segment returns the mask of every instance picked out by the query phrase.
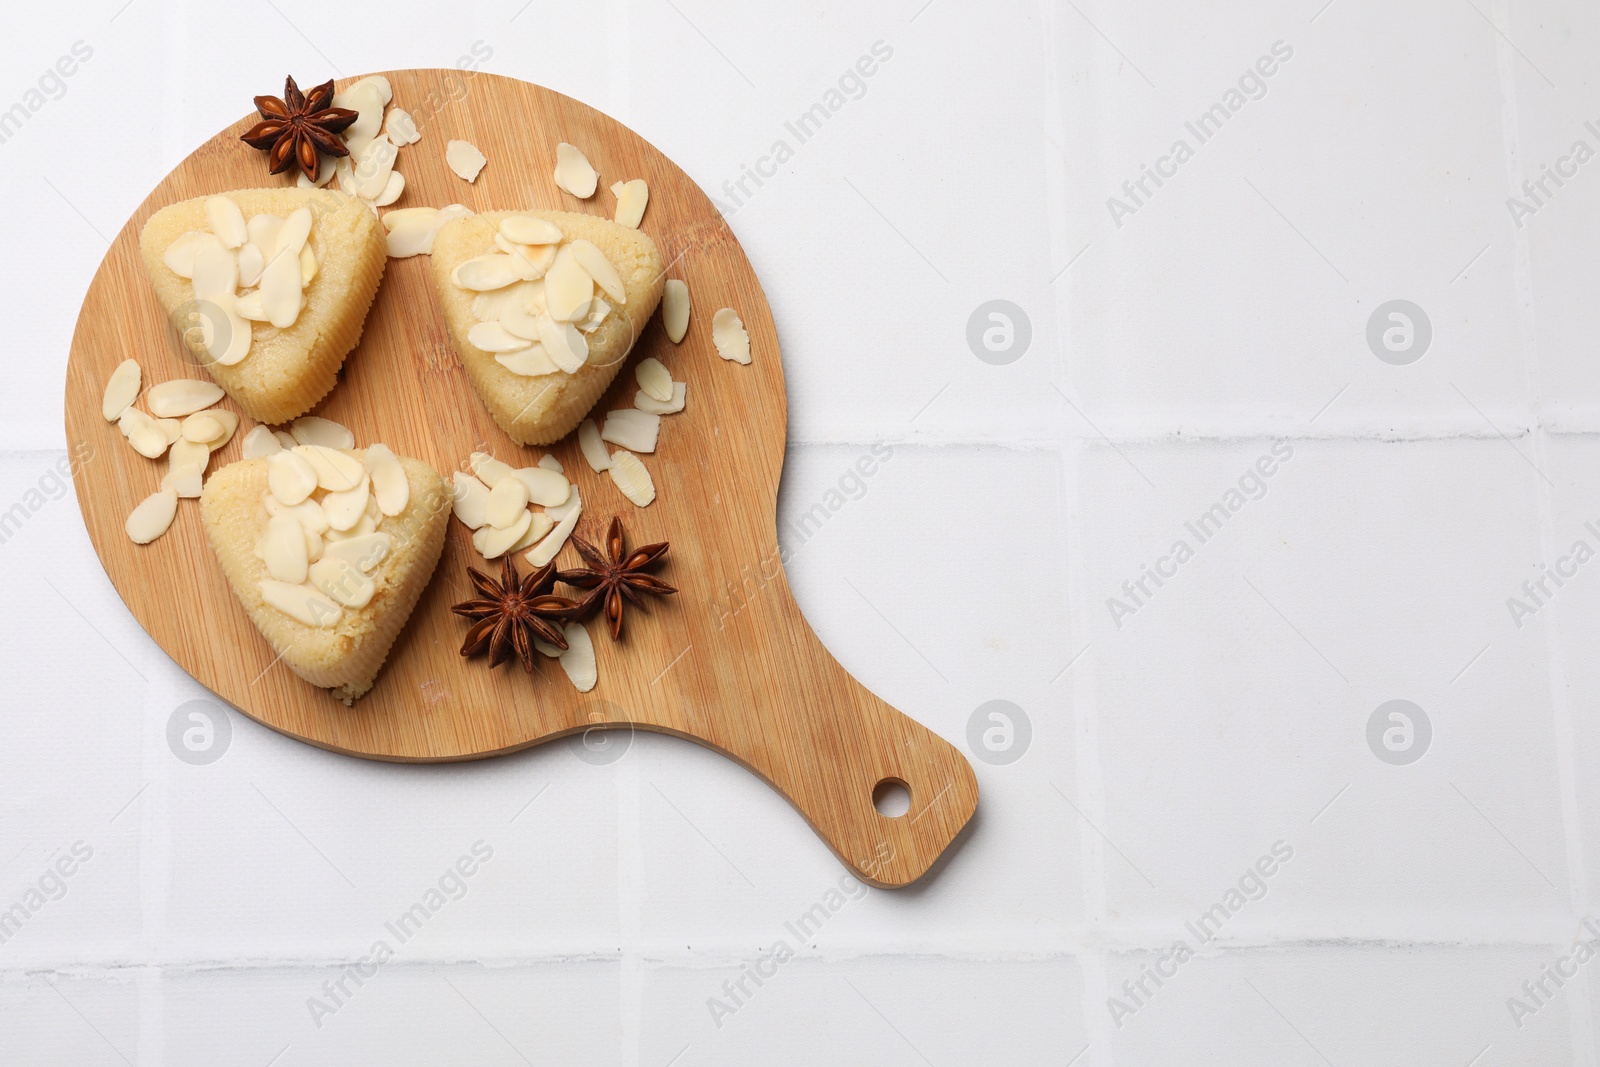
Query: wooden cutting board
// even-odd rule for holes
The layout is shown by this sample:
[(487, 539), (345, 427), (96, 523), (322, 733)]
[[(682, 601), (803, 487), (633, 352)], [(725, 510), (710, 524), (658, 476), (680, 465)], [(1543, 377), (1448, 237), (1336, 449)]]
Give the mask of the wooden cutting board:
[[(644, 457), (660, 493), (649, 508), (638, 509), (583, 461), (574, 437), (546, 449), (522, 449), (503, 434), (485, 411), (450, 346), (424, 257), (390, 261), (359, 346), (347, 359), (341, 384), (315, 412), (351, 427), (359, 445), (381, 441), (448, 474), (479, 449), (523, 467), (552, 452), (582, 490), (585, 514), (579, 529), (598, 544), (611, 515), (622, 515), (632, 545), (669, 539), (670, 559), (660, 573), (681, 592), (630, 614), (622, 643), (592, 620), (600, 682), (579, 695), (553, 660), (530, 676), (514, 665), (492, 671), (457, 654), (467, 625), (447, 608), (468, 596), (465, 568), (486, 566), (453, 518), (439, 568), (370, 693), (349, 709), (280, 665), (231, 593), (202, 533), (197, 501), (185, 500), (169, 533), (148, 546), (132, 545), (122, 529), (129, 510), (157, 487), (166, 462), (144, 460), (99, 413), (104, 383), (118, 361), (138, 359), (146, 384), (205, 374), (187, 362), (141, 265), (137, 236), (150, 213), (177, 200), (234, 189), (289, 184), (290, 177), (267, 175), (263, 156), (237, 140), (255, 120), (253, 112), (200, 147), (159, 185), (120, 232), (92, 282), (74, 336), (66, 384), (66, 436), (83, 461), (74, 482), (90, 537), (109, 576), (136, 619), (178, 664), (245, 715), (291, 736), (344, 754), (391, 761), (455, 761), (503, 754), (595, 727), (636, 727), (699, 741), (740, 762), (783, 794), (854, 873), (878, 887), (904, 886), (924, 874), (967, 823), (978, 801), (974, 772), (956, 748), (861, 687), (822, 647), (793, 600), (779, 557), (775, 504), (785, 451), (786, 399), (776, 331), (763, 291), (736, 239), (706, 195), (664, 155), (614, 119), (554, 91), (497, 75), (443, 70), (388, 71), (395, 102), (417, 117), (423, 140), (399, 151), (406, 192), (395, 207), (462, 203), (474, 209), (544, 208), (612, 215), (614, 181), (644, 177), (651, 193), (643, 225), (691, 293), (694, 311), (686, 340), (672, 345), (655, 316), (630, 360), (656, 356), (688, 387), (686, 412), (664, 418), (658, 452)], [(557, 189), (552, 179), (556, 144), (577, 144), (601, 173), (600, 190), (586, 202)], [(711, 315), (720, 307), (737, 308), (750, 334), (753, 363), (745, 367), (719, 359), (711, 341)], [(490, 162), (473, 185), (446, 168), (444, 148), (455, 137), (477, 144)], [(875, 809), (873, 792), (888, 781), (909, 789), (910, 811), (891, 819)], [(630, 406), (637, 385), (625, 367), (596, 411)], [(247, 418), (230, 444), (213, 457), (211, 471), (239, 458)], [(570, 544), (560, 560), (577, 565)]]

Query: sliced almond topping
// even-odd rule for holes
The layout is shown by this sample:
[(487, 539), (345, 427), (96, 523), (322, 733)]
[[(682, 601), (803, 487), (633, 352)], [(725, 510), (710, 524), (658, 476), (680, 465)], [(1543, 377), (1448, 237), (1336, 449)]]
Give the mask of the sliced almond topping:
[(561, 652), (558, 660), (564, 672), (577, 690), (585, 693), (591, 691), (597, 683), (597, 663), (592, 641), (585, 627), (575, 621), (564, 624), (563, 634), (569, 647)]
[(392, 258), (403, 258), (431, 252), (434, 239), (441, 224), (439, 220), (440, 212), (433, 208), (409, 208), (389, 212), (383, 216), (383, 223), (387, 231), (387, 254)]
[(530, 312), (519, 306), (512, 304), (503, 308), (498, 318), (498, 324), (515, 336), (531, 341), (538, 341), (538, 321), (540, 316)]
[(191, 280), (194, 295), (197, 300), (216, 300), (224, 296), (231, 298), (235, 293), (238, 283), (238, 263), (236, 253), (222, 247), (220, 243), (200, 245), (195, 257), (193, 276)]
[(172, 444), (169, 460), (170, 467), (175, 469), (186, 466), (197, 466), (203, 471), (209, 459), (210, 450), (205, 444), (193, 442), (185, 439), (180, 439)]
[(413, 117), (405, 109), (391, 108), (385, 120), (384, 129), (389, 138), (394, 144), (402, 146), (419, 142), (421, 137)]
[(180, 418), (209, 407), (222, 398), (224, 393), (221, 387), (212, 382), (195, 379), (175, 379), (152, 386), (146, 394), (146, 402), (152, 415), (162, 418)]
[(193, 279), (197, 255), (202, 247), (211, 246), (221, 247), (221, 242), (215, 235), (206, 231), (189, 231), (174, 240), (163, 254), (163, 261), (173, 272), (186, 279)]
[(480, 321), (503, 321), (507, 314), (514, 311), (526, 311), (537, 293), (538, 300), (542, 302), (542, 282), (519, 281), (508, 286), (495, 290), (477, 293), (473, 298), (472, 311), (475, 318)]
[(672, 382), (672, 399), (665, 403), (659, 402), (641, 390), (636, 393), (634, 405), (639, 410), (658, 415), (674, 414), (682, 411), (685, 407), (686, 395), (686, 384), (682, 382)]
[(251, 325), (237, 311), (237, 298), (229, 294), (220, 294), (214, 298), (213, 303), (222, 312), (223, 318), (216, 322), (206, 321), (202, 328), (206, 351), (210, 358), (220, 365), (231, 366), (241, 362), (249, 353), (253, 338)]
[(311, 583), (331, 600), (351, 608), (363, 608), (370, 602), (376, 590), (375, 581), (362, 572), (359, 566), (343, 558), (326, 556), (310, 566), (308, 576)]
[(599, 327), (611, 311), (611, 307), (604, 299), (597, 297), (591, 302), (591, 309), (589, 314), (583, 322), (577, 325), (580, 331), (586, 333), (591, 332)]
[(305, 501), (317, 487), (317, 472), (307, 459), (296, 451), (286, 450), (270, 455), (268, 469), (268, 486), (272, 497), (282, 504), (292, 507)]
[[(553, 264), (557, 253), (557, 245), (531, 246), (513, 244), (507, 241), (505, 250), (512, 258), (512, 265), (519, 278), (525, 281), (538, 281), (546, 275)], [(496, 235), (497, 244), (504, 239)]]
[(553, 560), (565, 545), (581, 516), (581, 499), (574, 486), (573, 497), (573, 505), (558, 522), (556, 526), (524, 556), (533, 567), (541, 567)]
[(181, 500), (199, 498), (203, 489), (204, 473), (202, 467), (191, 464), (186, 466), (176, 467), (169, 466), (168, 470), (161, 481), (160, 488), (173, 490)]
[(492, 489), (505, 479), (515, 475), (514, 469), (490, 455), (482, 452), (473, 452), (469, 458), (469, 464), (474, 474), (486, 485)]
[(636, 379), (640, 387), (646, 394), (662, 403), (671, 402), (673, 394), (673, 381), (670, 373), (664, 365), (652, 357), (641, 361), (636, 368)]
[(318, 273), (318, 262), (310, 243), (302, 247), (299, 257), (302, 287), (309, 286)]
[(377, 531), (378, 520), (370, 512), (363, 514), (360, 520), (352, 527), (343, 531), (328, 529), (323, 536), (325, 541), (330, 544), (366, 535)]
[(555, 185), (581, 199), (586, 199), (593, 195), (597, 186), (598, 174), (582, 152), (574, 146), (562, 141), (557, 147), (557, 159), (554, 175)]
[(549, 356), (560, 369), (570, 374), (575, 373), (584, 366), (588, 355), (588, 344), (582, 333), (570, 322), (557, 323), (547, 315), (540, 315), (537, 322), (540, 341)]
[(656, 493), (650, 474), (638, 457), (627, 451), (620, 449), (611, 456), (610, 476), (622, 494), (639, 507), (646, 507), (655, 499)]
[(316, 416), (303, 416), (296, 419), (290, 424), (289, 433), (296, 443), (304, 445), (318, 445), (335, 449), (352, 449), (356, 446), (353, 433), (345, 426), (332, 420)]
[(338, 622), (342, 614), (342, 609), (324, 594), (303, 584), (293, 584), (269, 579), (258, 582), (263, 601), (305, 625), (320, 628), (330, 628)]
[(474, 531), (488, 524), (487, 507), (490, 490), (481, 480), (458, 470), (453, 476), (453, 511), (457, 519)]
[(611, 190), (617, 200), (613, 221), (631, 228), (639, 228), (648, 200), (648, 184), (642, 179), (634, 179), (624, 183), (620, 182), (612, 185)]
[(515, 335), (499, 322), (480, 322), (475, 324), (468, 330), (468, 342), (482, 351), (493, 353), (504, 353), (517, 352), (528, 348), (532, 345), (529, 339)]
[(211, 229), (226, 249), (239, 249), (248, 239), (248, 233), (243, 215), (237, 204), (227, 196), (218, 195), (207, 198), (204, 205), (204, 210)]
[(594, 280), (577, 259), (573, 245), (563, 245), (557, 252), (552, 265), (544, 277), (546, 306), (550, 317), (558, 322), (575, 322), (583, 320), (587, 316), (594, 293)]
[(544, 512), (531, 512), (531, 521), (527, 531), (507, 552), (521, 551), (532, 547), (550, 532), (556, 524), (554, 519)]
[(614, 410), (608, 413), (601, 432), (602, 440), (617, 444), (630, 451), (647, 453), (655, 451), (660, 427), (661, 416), (634, 408)]
[(366, 471), (362, 461), (341, 451), (323, 445), (297, 445), (293, 452), (305, 458), (316, 473), (317, 483), (321, 488), (336, 492), (354, 490), (366, 481)]
[(410, 487), (407, 475), (397, 456), (385, 445), (376, 442), (366, 450), (365, 459), (371, 478), (373, 493), (380, 510), (385, 516), (396, 516), (404, 512), (410, 500)]
[(236, 297), (233, 305), (235, 313), (241, 318), (253, 322), (268, 322), (268, 317), (261, 300), (261, 295), (259, 290)]
[(139, 364), (131, 358), (120, 362), (108, 378), (102, 400), (102, 415), (107, 422), (116, 422), (138, 396), (141, 388), (142, 374)]
[(670, 340), (675, 344), (681, 342), (686, 333), (690, 317), (690, 297), (686, 283), (677, 279), (668, 279), (665, 284), (662, 300), (662, 315), (663, 325)]
[(527, 377), (536, 377), (560, 372), (560, 368), (553, 362), (542, 344), (534, 343), (530, 347), (511, 353), (495, 354), (496, 361), (516, 375)]
[(297, 251), (292, 254), (280, 251), (266, 265), (261, 278), (259, 293), (262, 308), (271, 324), (281, 330), (292, 326), (299, 317), (302, 294), (302, 275)]
[(313, 217), (310, 208), (303, 206), (292, 212), (285, 220), (278, 234), (277, 240), (269, 258), (285, 255), (292, 259), (297, 258), (308, 239), (312, 229)]
[(519, 280), (511, 256), (499, 252), (485, 254), (466, 261), (457, 266), (452, 274), (452, 281), (461, 288), (480, 292), (500, 289)]
[(597, 473), (607, 470), (610, 465), (610, 456), (602, 440), (599, 428), (593, 418), (585, 418), (579, 428), (579, 439), (580, 449), (586, 461), (593, 471)]
[(264, 257), (270, 257), (278, 248), (278, 238), (283, 226), (283, 219), (269, 213), (262, 213), (251, 217), (248, 221), (247, 226), (249, 241), (260, 249)]
[(564, 236), (560, 228), (550, 221), (531, 215), (512, 215), (503, 219), (498, 226), (499, 233), (513, 243), (523, 245), (553, 245), (561, 243)]
[(470, 183), (474, 182), (487, 162), (486, 158), (480, 150), (470, 143), (462, 140), (450, 140), (447, 145), (446, 160), (449, 167), (458, 177)]
[(306, 531), (292, 515), (281, 514), (270, 518), (261, 542), (262, 555), (269, 575), (276, 580), (293, 584), (297, 584), (306, 580), (309, 560)]
[(323, 558), (344, 560), (355, 565), (364, 573), (372, 573), (392, 551), (393, 539), (390, 534), (383, 532), (373, 532), (330, 543), (323, 548)]
[(271, 455), (282, 450), (282, 445), (269, 426), (257, 425), (247, 432), (242, 442), (242, 459), (252, 459)]
[(502, 528), (486, 525), (475, 532), (473, 536), (473, 545), (485, 559), (496, 559), (503, 555), (519, 542), (526, 533), (531, 523), (532, 513), (524, 509), (510, 526)]
[(713, 340), (719, 354), (724, 359), (748, 365), (751, 361), (748, 335), (737, 312), (730, 308), (723, 308), (716, 312), (713, 319)]
[(322, 505), (331, 529), (337, 531), (346, 531), (355, 527), (366, 515), (370, 494), (370, 480), (364, 473), (359, 483), (350, 489), (330, 492), (323, 498)]
[(309, 534), (321, 535), (328, 530), (328, 522), (320, 502), (314, 499), (307, 499), (295, 505), (285, 505), (269, 492), (263, 496), (263, 504), (270, 517), (285, 513), (295, 518)]
[(599, 247), (584, 239), (577, 239), (568, 245), (575, 260), (600, 288), (617, 305), (626, 304), (626, 289), (619, 272)]
[(538, 462), (537, 466), (564, 475), (564, 466), (553, 454), (545, 454)]
[(486, 516), (491, 527), (504, 530), (517, 522), (520, 515), (525, 514), (529, 499), (528, 488), (524, 482), (514, 476), (502, 479), (491, 491), (486, 509)]
[(512, 477), (524, 486), (529, 502), (546, 507), (562, 505), (569, 499), (571, 484), (563, 474), (540, 465), (512, 470)]
[(260, 248), (253, 243), (247, 243), (239, 251), (239, 286), (247, 288), (257, 285), (265, 266), (266, 260)]
[(148, 497), (133, 509), (125, 523), (125, 531), (135, 544), (147, 544), (164, 534), (175, 517), (178, 497), (174, 489), (164, 488)]

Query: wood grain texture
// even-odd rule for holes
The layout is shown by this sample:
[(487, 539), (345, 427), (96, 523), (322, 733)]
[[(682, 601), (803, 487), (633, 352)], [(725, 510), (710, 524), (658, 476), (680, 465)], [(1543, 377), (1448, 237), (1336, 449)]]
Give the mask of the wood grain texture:
[[(464, 527), (452, 520), (443, 560), (372, 691), (349, 709), (278, 664), (230, 591), (205, 541), (195, 501), (183, 501), (172, 530), (150, 546), (133, 546), (122, 530), (128, 511), (157, 487), (164, 464), (140, 458), (99, 414), (103, 383), (119, 360), (135, 357), (151, 383), (205, 374), (187, 362), (139, 261), (137, 235), (151, 212), (174, 201), (215, 192), (288, 183), (265, 173), (264, 157), (236, 140), (252, 121), (245, 117), (201, 147), (161, 183), (119, 233), (89, 289), (73, 341), (66, 386), (66, 433), (81, 462), (74, 482), (88, 531), (105, 569), (134, 616), (176, 662), (243, 713), (292, 737), (345, 754), (392, 761), (466, 760), (506, 753), (597, 726), (631, 726), (699, 741), (740, 762), (781, 792), (856, 875), (877, 886), (905, 886), (926, 872), (976, 810), (977, 780), (956, 748), (861, 687), (822, 647), (792, 599), (779, 557), (775, 505), (785, 450), (786, 402), (775, 324), (750, 264), (711, 201), (673, 163), (636, 134), (599, 112), (548, 89), (487, 73), (438, 70), (389, 71), (397, 105), (416, 114), (424, 139), (399, 151), (407, 190), (396, 207), (463, 203), (474, 209), (547, 208), (611, 215), (611, 182), (643, 177), (651, 190), (643, 228), (690, 290), (695, 309), (686, 340), (673, 346), (655, 317), (630, 358), (657, 357), (689, 386), (686, 412), (664, 418), (659, 451), (644, 458), (661, 495), (649, 508), (637, 509), (582, 459), (574, 436), (548, 448), (521, 449), (498, 430), (473, 391), (448, 341), (424, 257), (392, 261), (341, 384), (315, 412), (351, 427), (360, 445), (381, 441), (448, 474), (480, 448), (520, 466), (553, 452), (582, 490), (586, 515), (580, 527), (596, 542), (611, 515), (622, 514), (632, 544), (670, 539), (673, 549), (662, 574), (682, 592), (631, 614), (621, 644), (592, 622), (600, 680), (593, 692), (579, 695), (552, 660), (533, 675), (458, 657), (465, 624), (446, 609), (466, 596), (465, 567), (483, 566)], [(601, 188), (586, 202), (560, 191), (550, 178), (558, 141), (578, 144), (601, 173)], [(752, 365), (725, 363), (711, 345), (711, 314), (722, 306), (737, 308), (751, 336)], [(443, 148), (451, 137), (473, 141), (490, 161), (473, 186), (447, 169)], [(911, 810), (895, 819), (877, 813), (872, 791), (887, 778), (909, 786)], [(626, 368), (595, 410), (630, 406), (637, 383)], [(248, 420), (210, 469), (237, 459)]]

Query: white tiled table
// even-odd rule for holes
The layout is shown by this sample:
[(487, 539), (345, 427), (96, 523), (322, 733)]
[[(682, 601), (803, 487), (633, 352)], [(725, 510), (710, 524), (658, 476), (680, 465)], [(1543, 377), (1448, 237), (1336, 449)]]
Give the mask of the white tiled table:
[[(0, 949), (0, 1062), (92, 1064), (1083, 1064), (1595, 1064), (1595, 963), (1530, 997), (1594, 912), (1586, 869), (1599, 860), (1599, 561), (1590, 561), (1518, 626), (1506, 602), (1600, 525), (1599, 159), (1586, 162), (1517, 226), (1506, 200), (1583, 142), (1600, 151), (1600, 10), (1568, 1), (1126, 3), (1092, 0), (773, 5), (654, 0), (338, 4), (96, 0), (0, 14), (0, 107), (42, 105), (0, 143), (7, 416), (0, 424), (0, 677), (0, 911), (76, 845), (92, 854)], [(335, 757), (232, 716), (228, 751), (207, 767), (178, 761), (165, 738), (175, 708), (208, 695), (144, 636), (105, 580), (62, 482), (61, 382), (76, 308), (111, 235), (166, 170), (281, 79), (453, 63), (478, 41), (494, 52), (484, 68), (545, 83), (618, 115), (723, 200), (776, 312), (790, 391), (791, 440), (780, 514), (795, 591), (824, 641), (865, 684), (961, 746), (980, 704), (1013, 701), (1032, 725), (1020, 760), (976, 763), (984, 796), (972, 830), (927, 884), (899, 893), (857, 891), (803, 944), (785, 927), (836, 889), (842, 869), (786, 803), (730, 762), (682, 742), (642, 735), (612, 764), (582, 762), (565, 743), (474, 766), (395, 767)], [(1433, 337), (1420, 361), (1393, 366), (1368, 349), (1368, 317), (1396, 298), (1424, 309)], [(981, 361), (966, 339), (974, 310), (997, 298), (1024, 309), (1032, 342), (1012, 363)], [(1368, 719), (1395, 698), (1415, 702), (1432, 726), (1425, 756), (1392, 764), (1368, 747)], [(404, 944), (387, 929), (477, 843), (493, 856)], [(877, 44), (888, 55), (803, 145), (787, 129)], [(1188, 128), (1278, 45), (1279, 57), (1203, 145)], [(1107, 204), (1182, 138), (1194, 153), (1116, 219)], [(724, 989), (782, 938), (799, 953), (736, 1006)], [(758, 188), (725, 192), (782, 137), (794, 156)], [(93, 55), (33, 99), (38, 76), (81, 41)], [(1230, 499), (1239, 505), (1203, 544), (1184, 525)], [(893, 455), (864, 483), (840, 480), (875, 443)], [(383, 938), (396, 953), (360, 985), (346, 975)], [(796, 524), (836, 487), (848, 498), (819, 528)], [(1228, 495), (1273, 447), (1293, 454)]]

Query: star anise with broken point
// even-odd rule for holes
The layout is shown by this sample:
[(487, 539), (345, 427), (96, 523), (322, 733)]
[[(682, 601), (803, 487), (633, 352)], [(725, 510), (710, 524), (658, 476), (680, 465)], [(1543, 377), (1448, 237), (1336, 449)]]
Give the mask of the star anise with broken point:
[(349, 156), (348, 147), (339, 135), (359, 118), (357, 111), (331, 106), (334, 93), (334, 82), (330, 80), (303, 94), (292, 76), (286, 79), (284, 97), (256, 96), (254, 102), (263, 120), (240, 138), (251, 147), (268, 152), (269, 172), (278, 174), (295, 165), (313, 183), (319, 179), (321, 154), (338, 157)]
[(451, 612), (474, 621), (460, 650), (463, 657), (472, 657), (488, 651), (490, 668), (517, 656), (530, 674), (533, 670), (538, 653), (533, 644), (534, 637), (565, 650), (567, 645), (560, 623), (575, 614), (580, 605), (565, 597), (550, 595), (556, 572), (552, 562), (520, 578), (512, 558), (508, 555), (503, 559), (502, 576), (499, 582), (469, 566), (468, 575), (480, 598), (451, 606)]
[(647, 545), (627, 554), (623, 528), (619, 518), (613, 518), (605, 542), (606, 554), (576, 534), (570, 539), (588, 567), (559, 571), (557, 577), (563, 582), (589, 591), (577, 605), (576, 617), (585, 617), (602, 605), (614, 639), (621, 637), (625, 601), (643, 606), (642, 595), (666, 595), (676, 593), (677, 589), (644, 571), (660, 562), (669, 550), (669, 543), (663, 542)]

